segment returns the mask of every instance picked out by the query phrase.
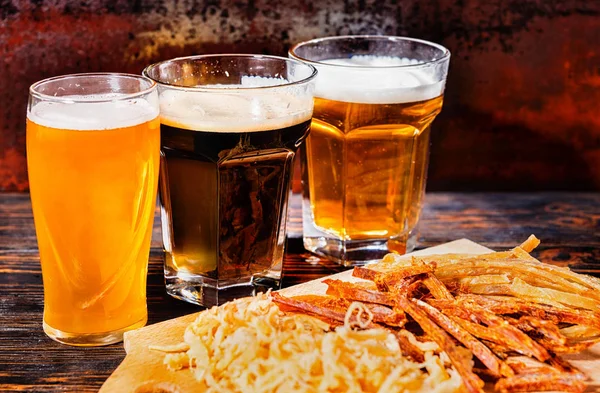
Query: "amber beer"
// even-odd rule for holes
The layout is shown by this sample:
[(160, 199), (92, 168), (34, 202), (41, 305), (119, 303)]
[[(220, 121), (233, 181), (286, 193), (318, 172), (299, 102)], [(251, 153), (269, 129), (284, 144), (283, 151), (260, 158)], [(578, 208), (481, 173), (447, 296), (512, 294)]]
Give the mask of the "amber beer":
[[(310, 135), (303, 151), (304, 201), (304, 242), (307, 249), (346, 265), (358, 264), (377, 260), (390, 251), (404, 253), (415, 246), (416, 230), (424, 194), (430, 143), (430, 125), (442, 108), (445, 73), (442, 66), (443, 77), (434, 69), (429, 69), (425, 61), (394, 54), (394, 42), (385, 42), (393, 37), (340, 37), (312, 41), (320, 50), (313, 51), (311, 42), (300, 44), (292, 50), (291, 55), (316, 66), (319, 72), (316, 84), (314, 112)], [(354, 44), (365, 52), (350, 56), (343, 52)], [(376, 53), (385, 44), (387, 48), (381, 56)], [(342, 40), (351, 41), (344, 46), (335, 46)], [(325, 53), (331, 57), (322, 59)]]
[[(122, 340), (123, 331), (143, 326), (147, 321), (146, 298), (146, 277), (158, 178), (160, 141), (157, 96), (154, 84), (149, 80), (135, 76), (95, 74), (91, 76), (71, 76), (39, 83), (32, 88), (32, 97), (27, 119), (27, 155), (31, 196), (44, 283), (44, 329), (51, 338), (71, 345), (103, 345)], [(133, 98), (118, 98), (125, 94), (104, 94), (107, 80), (124, 90), (131, 89)], [(52, 91), (67, 92), (76, 84), (85, 87), (78, 96), (73, 92), (67, 96), (47, 97)]]
[(271, 56), (245, 55), (205, 55), (171, 60), (148, 67), (144, 73), (159, 83), (161, 114), (161, 151), (160, 196), (165, 256), (165, 279), (167, 292), (175, 297), (207, 307), (270, 288), (280, 288), (286, 235), (287, 207), (294, 156), (308, 134), (313, 107), (313, 80), (316, 70), (298, 61)]
[[(390, 104), (352, 103), (320, 98), (315, 98), (315, 109), (311, 135), (306, 146), (306, 160), (308, 167), (311, 206), (315, 225), (325, 231), (343, 239), (359, 240), (385, 238), (391, 236), (388, 245), (390, 251), (405, 252), (408, 232), (417, 222), (425, 186), (430, 136), (430, 123), (442, 107), (442, 95), (422, 101)], [(385, 119), (383, 124), (373, 124), (374, 120)]]

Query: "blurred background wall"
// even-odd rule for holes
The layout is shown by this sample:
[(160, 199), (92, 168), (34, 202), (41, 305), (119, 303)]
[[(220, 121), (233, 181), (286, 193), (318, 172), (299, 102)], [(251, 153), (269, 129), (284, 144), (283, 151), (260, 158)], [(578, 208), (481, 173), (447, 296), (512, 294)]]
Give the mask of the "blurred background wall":
[(79, 1), (41, 0), (0, 0), (0, 191), (26, 191), (25, 116), (28, 85), (40, 79), (66, 73), (109, 71), (140, 73), (146, 64), (177, 56), (222, 52), (241, 52), (285, 55), (290, 44), (315, 37), (348, 34), (381, 34), (417, 37), (441, 43), (451, 50), (452, 57), (443, 112), (433, 125), (431, 160), (428, 190), (600, 190), (600, 1), (596, 0), (328, 0), (320, 1), (298, 0), (275, 1), (249, 0), (83, 0)]

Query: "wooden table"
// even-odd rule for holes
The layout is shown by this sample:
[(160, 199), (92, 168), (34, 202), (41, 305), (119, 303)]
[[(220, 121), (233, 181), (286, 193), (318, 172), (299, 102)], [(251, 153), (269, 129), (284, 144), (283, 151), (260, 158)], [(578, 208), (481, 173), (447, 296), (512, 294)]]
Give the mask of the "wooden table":
[[(121, 345), (117, 344), (106, 347), (80, 349), (61, 345), (46, 337), (42, 329), (43, 293), (41, 273), (29, 198), (28, 194), (0, 194), (0, 391), (57, 392), (95, 392), (126, 355)], [(494, 249), (504, 249), (512, 247), (534, 232), (543, 241), (535, 255), (546, 262), (569, 266), (577, 271), (600, 275), (600, 194), (561, 193), (496, 194), (486, 193), (436, 193), (427, 195), (421, 226), (419, 249), (460, 238), (467, 238)], [(285, 262), (284, 286), (291, 285), (341, 271), (339, 266), (308, 254), (302, 247), (299, 199), (293, 198), (291, 206), (290, 235)], [(159, 225), (156, 219), (149, 269), (148, 286), (149, 324), (197, 311), (198, 307), (174, 299), (165, 294), (163, 280)]]

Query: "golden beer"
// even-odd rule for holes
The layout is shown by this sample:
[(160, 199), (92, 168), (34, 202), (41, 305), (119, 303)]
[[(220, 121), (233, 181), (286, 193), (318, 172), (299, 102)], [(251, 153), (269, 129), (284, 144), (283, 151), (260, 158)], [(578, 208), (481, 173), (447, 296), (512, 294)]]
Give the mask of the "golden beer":
[[(349, 103), (318, 98), (315, 101), (314, 119), (306, 146), (305, 158), (308, 166), (308, 182), (310, 189), (310, 202), (315, 226), (342, 239), (355, 240), (390, 238), (388, 246), (391, 251), (405, 252), (408, 233), (417, 223), (425, 186), (431, 123), (442, 107), (442, 96), (423, 101), (398, 104), (371, 104)], [(382, 124), (373, 124), (375, 120)]]
[[(393, 52), (396, 45), (398, 51), (409, 50), (399, 37), (334, 37), (300, 44), (291, 50), (291, 56), (314, 65), (319, 71), (316, 83), (315, 104), (310, 134), (302, 152), (303, 174), (303, 207), (304, 245), (309, 250), (345, 265), (360, 264), (377, 260), (390, 251), (404, 253), (415, 247), (416, 229), (423, 201), (429, 155), (430, 125), (441, 110), (447, 62), (438, 69), (419, 58)], [(364, 52), (348, 56), (344, 52), (354, 45)], [(385, 54), (379, 55), (376, 50), (385, 48)]]
[[(71, 345), (104, 345), (121, 340), (124, 331), (143, 326), (147, 320), (146, 297), (146, 276), (154, 213), (159, 169), (160, 128), (156, 90), (152, 88), (148, 93), (154, 95), (154, 104), (143, 97), (113, 101), (102, 95), (70, 96), (64, 101), (34, 97), (27, 119), (27, 155), (31, 196), (44, 283), (44, 330), (53, 339)], [(77, 76), (78, 83), (96, 85), (93, 77)], [(103, 81), (110, 80), (118, 86), (120, 77), (95, 75)], [(123, 78), (141, 79), (151, 88), (152, 82), (136, 76), (124, 76)]]

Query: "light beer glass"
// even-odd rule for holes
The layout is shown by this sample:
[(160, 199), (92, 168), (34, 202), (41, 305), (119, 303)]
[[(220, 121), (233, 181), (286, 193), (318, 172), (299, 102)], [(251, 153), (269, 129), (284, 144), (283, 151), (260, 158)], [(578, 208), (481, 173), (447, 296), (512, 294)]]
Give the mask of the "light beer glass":
[(302, 150), (303, 178), (303, 236), (306, 249), (347, 266), (367, 263), (381, 259), (388, 252), (406, 253), (415, 247), (418, 221), (424, 194), (428, 162), (431, 124), (441, 109), (450, 53), (440, 45), (410, 38), (379, 36), (344, 36), (311, 40), (294, 46), (289, 56), (314, 66), (318, 69), (315, 92), (315, 104), (310, 136)]
[(44, 80), (31, 85), (27, 116), (27, 157), (31, 197), (44, 283), (44, 332), (53, 339), (66, 344), (82, 346), (104, 345), (120, 341), (125, 331), (143, 326), (147, 320), (146, 295), (146, 277), (158, 181), (160, 140), (158, 96), (155, 83), (147, 78), (135, 75), (98, 73), (69, 75)]
[(312, 80), (317, 72), (313, 67), (294, 60), (269, 56), (245, 55), (205, 55), (175, 59), (149, 66), (143, 73), (158, 82), (161, 113), (161, 170), (159, 183), (165, 257), (165, 277), (167, 292), (174, 297), (205, 306), (220, 304), (232, 298), (249, 295), (256, 291), (280, 287), (286, 232), (287, 207), (293, 161), (297, 150), (308, 134), (313, 107)]

